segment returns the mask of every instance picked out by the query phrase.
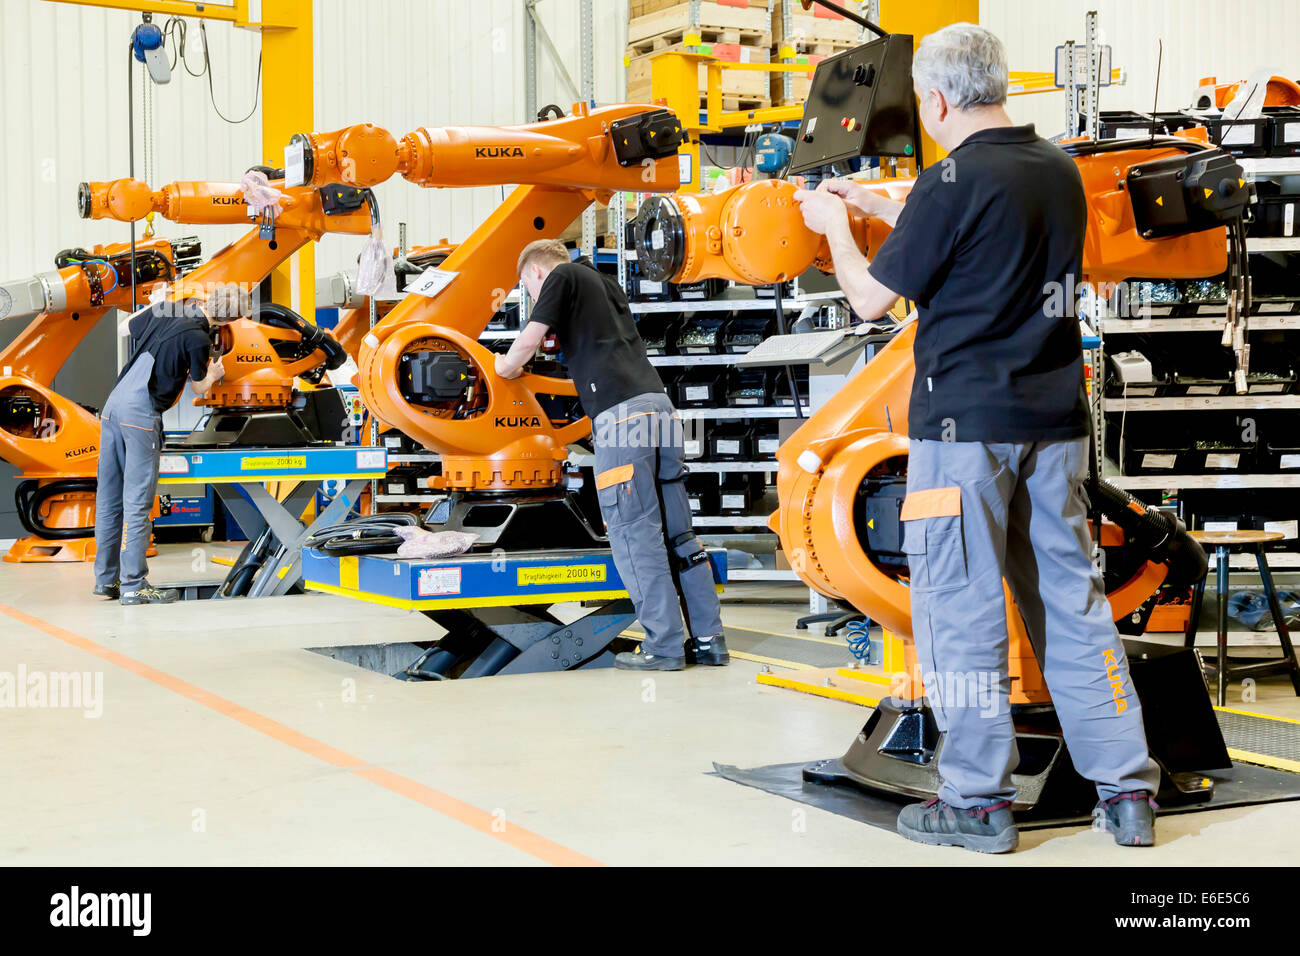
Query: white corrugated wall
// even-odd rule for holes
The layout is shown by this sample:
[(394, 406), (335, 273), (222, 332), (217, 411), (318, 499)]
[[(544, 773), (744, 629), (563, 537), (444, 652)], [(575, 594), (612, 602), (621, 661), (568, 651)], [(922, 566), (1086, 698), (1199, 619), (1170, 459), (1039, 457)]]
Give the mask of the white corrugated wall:
[[(127, 176), (127, 45), (138, 14), (36, 0), (0, 0), (0, 105), (4, 133), (0, 148), (0, 178), (5, 190), (4, 228), (0, 228), (0, 275), (8, 280), (49, 268), (58, 249), (127, 238), (125, 224), (79, 220), (75, 207), (78, 182)], [(315, 0), (315, 128), (325, 130), (367, 120), (400, 134), (418, 126), (524, 123), (523, 0)], [(169, 86), (153, 87), (156, 152), (154, 186), (179, 179), (234, 180), (259, 158), (260, 110), (240, 126), (220, 121), (209, 100), (207, 80), (187, 76), (178, 66)], [(422, 190), (399, 180), (379, 188), (386, 237), (396, 244), (396, 222), (408, 221), (411, 243), (464, 238), (498, 201), (501, 189)], [(228, 117), (242, 117), (254, 103), (259, 40), (256, 34), (212, 22), (207, 28), (217, 104)], [(622, 96), (626, 3), (621, 0), (594, 0), (597, 101), (615, 101)], [(539, 12), (575, 83), (580, 82), (578, 0), (541, 0)], [(318, 275), (353, 265), (361, 240), (328, 236), (318, 247)], [(211, 254), (243, 231), (232, 227), (188, 227), (158, 221), (160, 235), (198, 234)], [(544, 51), (539, 49), (538, 105), (557, 102), (567, 110), (571, 103)], [(137, 112), (136, 175), (143, 178), (141, 65), (134, 68)], [(190, 20), (188, 54), (195, 69), (199, 64), (198, 21)]]
[[(0, 178), (4, 191), (3, 227), (0, 231), (0, 276), (9, 279), (52, 268), (54, 253), (63, 248), (127, 238), (126, 224), (81, 221), (75, 212), (78, 182), (124, 177), (128, 174), (127, 65), (129, 36), (140, 15), (38, 0), (0, 0), (0, 106), (3, 134), (0, 144)], [(260, 115), (237, 127), (220, 122), (209, 104), (207, 82), (185, 75), (179, 68), (170, 85), (154, 88), (154, 122), (157, 143), (156, 180), (230, 178), (256, 160)], [(216, 102), (229, 117), (243, 117), (253, 103), (259, 39), (250, 33), (214, 23), (208, 30)], [(201, 233), (206, 251), (214, 251), (239, 232), (232, 229), (208, 229)], [(194, 65), (201, 62), (197, 23), (192, 20), (187, 51)], [(143, 116), (141, 64), (134, 67), (137, 116)], [(160, 235), (184, 235), (184, 227), (159, 222)], [(143, 178), (143, 142), (136, 136), (136, 173)]]
[[(0, 99), (4, 133), (0, 148), (0, 178), (5, 190), (5, 226), (0, 231), (0, 276), (11, 278), (48, 268), (57, 249), (126, 237), (123, 224), (80, 221), (74, 213), (78, 181), (127, 175), (125, 47), (137, 15), (37, 0), (0, 0)], [(329, 129), (369, 120), (401, 133), (419, 125), (523, 122), (523, 0), (315, 0), (316, 129)], [(1244, 0), (1229, 6), (1207, 0), (984, 0), (980, 19), (1006, 40), (1013, 69), (1050, 70), (1053, 48), (1068, 36), (1082, 40), (1085, 11), (1099, 10), (1103, 41), (1113, 44), (1116, 64), (1128, 69), (1129, 83), (1103, 92), (1102, 109), (1149, 108), (1154, 90), (1157, 36), (1165, 45), (1160, 107), (1185, 106), (1200, 75), (1240, 78), (1262, 64), (1300, 76), (1300, 4), (1293, 0)], [(156, 183), (197, 178), (234, 179), (257, 158), (260, 114), (236, 127), (219, 121), (208, 99), (207, 82), (178, 71), (169, 87), (155, 88)], [(464, 238), (502, 195), (499, 189), (423, 191), (398, 180), (380, 188), (387, 237), (395, 243), (397, 221), (408, 221), (411, 242)], [(227, 115), (242, 116), (253, 102), (259, 38), (247, 32), (214, 23), (208, 30), (217, 103)], [(603, 103), (622, 96), (626, 0), (593, 0), (596, 32), (596, 97)], [(578, 0), (541, 0), (540, 13), (573, 79), (580, 82)], [(1051, 135), (1063, 127), (1064, 108), (1061, 93), (1011, 99), (1012, 114)], [(353, 264), (360, 240), (329, 237), (317, 248), (320, 274)], [(537, 103), (570, 102), (543, 50)], [(212, 253), (239, 231), (159, 224), (166, 236), (198, 231)], [(197, 21), (190, 21), (190, 62), (198, 62)], [(143, 147), (137, 141), (137, 175), (142, 174)]]
[[(1158, 40), (1164, 41), (1158, 107), (1165, 111), (1189, 106), (1200, 77), (1214, 75), (1222, 82), (1244, 78), (1257, 69), (1266, 67), (1292, 78), (1300, 77), (1300, 3), (1295, 0), (1240, 0), (1230, 4), (1215, 0), (981, 0), (980, 22), (998, 34), (1006, 45), (1012, 70), (1053, 70), (1054, 48), (1068, 39), (1083, 42), (1085, 13), (1097, 10), (1101, 42), (1112, 45), (1113, 65), (1127, 70), (1127, 84), (1103, 90), (1099, 101), (1102, 110), (1133, 109), (1150, 112), (1155, 94)], [(1064, 130), (1066, 110), (1062, 92), (1010, 98), (1009, 107), (1015, 121), (1035, 123), (1041, 135), (1053, 135)]]

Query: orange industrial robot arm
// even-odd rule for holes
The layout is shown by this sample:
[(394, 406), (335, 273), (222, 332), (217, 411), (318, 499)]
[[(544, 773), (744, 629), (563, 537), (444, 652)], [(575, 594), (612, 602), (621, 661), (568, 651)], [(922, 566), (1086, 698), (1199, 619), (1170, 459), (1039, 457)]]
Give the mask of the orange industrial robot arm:
[(367, 407), (379, 418), (440, 453), (444, 470), (438, 486), (456, 490), (546, 489), (560, 485), (566, 446), (589, 432), (588, 419), (554, 423), (540, 404), (538, 395), (575, 396), (571, 381), (530, 374), (508, 381), (495, 375), (493, 354), (476, 342), (506, 291), (517, 284), (516, 261), (524, 245), (538, 238), (554, 238), (595, 199), (608, 200), (615, 191), (670, 192), (679, 186), (677, 152), (683, 131), (675, 115), (666, 109), (629, 104), (593, 109), (576, 103), (571, 116), (517, 127), (453, 127), (417, 130), (399, 139), (369, 124), (330, 133), (295, 136), (306, 184), (342, 183), (367, 187), (399, 174), (418, 185), (434, 187), (519, 184), (500, 207), (440, 264), (448, 283), (430, 295), (410, 294), (366, 335), (358, 355), (358, 384)]
[[(330, 232), (363, 235), (370, 233), (372, 221), (366, 189), (335, 187), (324, 192), (330, 203), (328, 210), (321, 189), (301, 187), (287, 189), (273, 217), (273, 229), (260, 225), (168, 288), (167, 297), (173, 300), (204, 295), (215, 286), (235, 282), (253, 288), (294, 252)], [(196, 403), (223, 408), (279, 407), (289, 400), (295, 376), (308, 376), (320, 369), (323, 355), (334, 368), (343, 361), (343, 351), (331, 337), (280, 306), (267, 306), (261, 312), (271, 321), (243, 321), (221, 328), (221, 351), (226, 357), (226, 377)], [(208, 224), (248, 223), (251, 213), (238, 183), (176, 182), (152, 192), (142, 181), (128, 180), (83, 184), (79, 193), (79, 209), (83, 217), (139, 220), (152, 211), (175, 221)]]
[[(129, 244), (115, 243), (86, 249), (66, 250), (55, 259), (60, 268), (22, 280), (0, 284), (0, 317), (10, 321), (30, 320), (26, 328), (0, 353), (0, 457), (21, 469), (26, 477), (66, 477), (93, 474), (97, 459), (99, 426), (93, 412), (53, 391), (53, 381), (71, 353), (108, 310), (130, 308), (133, 295)], [(142, 299), (198, 260), (198, 241), (193, 239), (170, 241), (154, 237), (136, 243), (136, 296)]]
[[(863, 484), (905, 475), (908, 451), (907, 414), (914, 371), (912, 352), (916, 323), (906, 323), (875, 358), (779, 447), (777, 455), (779, 509), (769, 520), (798, 575), (818, 592), (848, 601), (888, 629), (907, 639), (911, 633), (910, 603), (902, 564), (884, 562), (865, 545), (869, 537), (861, 504)], [(1084, 146), (1075, 151), (1088, 203), (1088, 227), (1084, 250), (1084, 281), (1111, 282), (1135, 276), (1201, 277), (1221, 273), (1227, 265), (1225, 227), (1208, 225), (1214, 214), (1241, 203), (1240, 183), (1228, 165), (1213, 172), (1212, 163), (1225, 161), (1191, 144), (1157, 143)], [(638, 259), (653, 278), (685, 281), (716, 275), (757, 284), (780, 281), (814, 264), (825, 268), (820, 238), (805, 229), (791, 198), (794, 186), (771, 181), (745, 184), (714, 196), (684, 195), (648, 200), (639, 216)], [(1139, 561), (1107, 594), (1117, 619), (1135, 610), (1166, 578), (1174, 566), (1187, 577), (1203, 572), (1204, 555), (1160, 518), (1122, 492), (1100, 483), (1094, 494), (1098, 506), (1125, 529), (1104, 525), (1101, 544), (1114, 547), (1129, 538), (1162, 551), (1163, 562)], [(1212, 205), (1204, 225), (1182, 232), (1138, 212), (1131, 197), (1134, 180), (1167, 177), (1163, 205), (1183, 202), (1184, 176), (1177, 175), (1188, 153), (1213, 174), (1187, 198)], [(1013, 701), (1044, 700), (1045, 689), (1013, 604), (1007, 597), (1012, 644)], [(855, 218), (852, 231), (862, 246), (877, 248), (876, 233)], [(919, 693), (911, 663), (907, 680), (896, 692), (904, 698)], [(774, 245), (769, 237), (789, 234), (790, 239)]]

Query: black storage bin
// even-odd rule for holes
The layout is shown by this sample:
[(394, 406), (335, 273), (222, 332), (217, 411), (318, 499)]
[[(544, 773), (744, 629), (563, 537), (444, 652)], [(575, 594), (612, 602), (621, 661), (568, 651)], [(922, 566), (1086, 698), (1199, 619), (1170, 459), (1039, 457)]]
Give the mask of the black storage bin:
[(729, 473), (723, 477), (720, 488), (719, 513), (728, 516), (751, 515), (763, 495), (765, 487), (761, 473)]
[(1247, 235), (1252, 238), (1293, 238), (1300, 235), (1300, 195), (1266, 195), (1260, 194), (1253, 210), (1253, 221), (1247, 225)]
[(1300, 155), (1300, 107), (1292, 106), (1281, 106), (1277, 107), (1265, 107), (1263, 112), (1271, 121), (1271, 130), (1269, 155), (1277, 157)]
[(680, 408), (714, 407), (724, 405), (725, 391), (725, 378), (720, 368), (716, 366), (703, 366), (686, 369), (673, 384), (675, 403)]
[(717, 474), (708, 473), (696, 475), (688, 475), (685, 480), (685, 486), (692, 515), (704, 515), (713, 516), (719, 514), (720, 500), (720, 486)]
[[(1296, 391), (1300, 361), (1295, 352), (1278, 341), (1261, 341), (1258, 348), (1252, 349), (1250, 367), (1247, 379), (1249, 395), (1289, 395)], [(1288, 430), (1291, 434), (1300, 434), (1300, 425), (1295, 422), (1294, 413), (1290, 413), (1292, 421)]]
[[(1259, 439), (1255, 469), (1261, 473), (1300, 474), (1300, 430), (1296, 423), (1296, 413), (1292, 411), (1267, 411), (1258, 414), (1258, 431)], [(1285, 493), (1289, 496), (1295, 495), (1294, 490), (1288, 489)]]
[[(1260, 432), (1257, 413), (1214, 412), (1210, 413), (1194, 413), (1190, 425), (1192, 444), (1179, 465), (1185, 474), (1223, 474), (1248, 473), (1256, 470), (1257, 454)], [(1248, 442), (1247, 435), (1254, 439)], [(1246, 420), (1253, 419), (1249, 425)]]
[(486, 329), (494, 331), (507, 331), (519, 328), (519, 314), (520, 308), (518, 302), (506, 302), (494, 314), (487, 324)]
[[(1129, 111), (1101, 111), (1098, 115), (1098, 139), (1132, 139), (1150, 135), (1153, 124), (1152, 114)], [(1164, 120), (1157, 115), (1154, 119), (1154, 129), (1157, 136), (1171, 133)]]
[[(772, 404), (776, 406), (793, 406), (794, 402), (786, 374), (785, 369), (777, 368), (770, 371), (771, 386), (769, 390), (772, 397)], [(795, 381), (797, 385), (800, 406), (806, 416), (808, 409), (809, 383), (807, 366), (794, 366)]]
[(408, 454), (417, 452), (422, 449), (415, 442), (403, 433), (395, 429), (391, 429), (381, 434), (380, 443), (391, 454)]
[(746, 461), (754, 458), (754, 431), (752, 426), (741, 423), (720, 423), (712, 428), (707, 434), (706, 439), (708, 458), (718, 461)]
[(1210, 397), (1235, 394), (1234, 383), (1235, 358), (1229, 350), (1214, 345), (1203, 349), (1179, 351), (1176, 358), (1159, 358), (1163, 370), (1168, 364), (1176, 364), (1177, 373), (1166, 373), (1169, 383), (1167, 394), (1173, 396)]
[(675, 288), (671, 283), (651, 281), (638, 272), (634, 271), (627, 276), (629, 300), (635, 302), (663, 302), (674, 301)]
[(722, 351), (731, 354), (742, 354), (750, 351), (775, 331), (775, 321), (773, 317), (760, 314), (748, 314), (740, 313), (728, 320), (722, 336)]
[[(755, 296), (759, 298), (775, 299), (775, 290), (774, 285), (755, 286)], [(787, 281), (780, 284), (780, 289), (783, 300), (783, 304), (791, 298), (794, 294), (794, 285), (793, 281)]]
[(676, 340), (680, 324), (680, 317), (671, 313), (642, 313), (637, 324), (637, 330), (644, 344), (648, 356), (662, 356), (675, 354)]
[(1247, 119), (1225, 120), (1221, 115), (1200, 117), (1193, 114), (1197, 121), (1207, 127), (1210, 141), (1235, 156), (1246, 157), (1265, 157), (1272, 145), (1272, 120), (1266, 116)]
[(706, 301), (714, 299), (720, 296), (726, 288), (725, 280), (713, 278), (693, 283), (682, 283), (676, 285), (676, 293), (678, 301)]
[(716, 354), (721, 351), (722, 332), (726, 321), (725, 317), (710, 313), (698, 313), (687, 317), (677, 331), (676, 340), (677, 353), (683, 355)]
[(1110, 423), (1106, 429), (1108, 452), (1111, 458), (1120, 464), (1122, 473), (1129, 476), (1148, 475), (1180, 475), (1180, 462), (1189, 450), (1191, 439), (1184, 429), (1176, 425), (1152, 423), (1150, 414), (1137, 418), (1130, 415), (1122, 436), (1117, 421)]
[(755, 457), (762, 459), (775, 455), (780, 445), (779, 430), (771, 425), (756, 426), (755, 445)]
[(410, 475), (389, 473), (380, 483), (382, 494), (390, 496), (404, 496), (419, 493), (420, 489), (415, 486), (417, 479)]
[(747, 406), (762, 407), (769, 404), (771, 396), (768, 390), (769, 377), (765, 368), (733, 368), (728, 372), (726, 394), (728, 406), (741, 407)]

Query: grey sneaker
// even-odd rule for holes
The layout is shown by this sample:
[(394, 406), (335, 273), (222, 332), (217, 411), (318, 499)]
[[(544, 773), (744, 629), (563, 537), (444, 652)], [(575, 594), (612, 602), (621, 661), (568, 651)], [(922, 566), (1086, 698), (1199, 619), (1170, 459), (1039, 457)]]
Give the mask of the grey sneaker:
[(1154, 846), (1154, 812), (1158, 806), (1147, 790), (1126, 792), (1098, 802), (1093, 812), (1094, 826), (1112, 834), (1116, 843), (1122, 846)]
[(899, 834), (910, 840), (928, 845), (957, 846), (983, 853), (1003, 853), (1013, 851), (1018, 845), (1018, 831), (1013, 818), (1010, 802), (1005, 800), (988, 806), (964, 809), (950, 806), (937, 797), (924, 803), (905, 806), (898, 816), (897, 829)]
[(649, 671), (676, 671), (685, 669), (685, 658), (630, 652), (621, 652), (616, 655), (614, 661), (614, 668), (619, 669)]
[(97, 585), (93, 588), (92, 595), (112, 599), (118, 599), (120, 596), (120, 587), (117, 583), (108, 585)]
[(175, 589), (159, 589), (146, 583), (137, 590), (124, 593), (120, 595), (120, 604), (124, 606), (131, 606), (145, 604), (167, 604), (175, 602), (179, 597), (179, 591)]
[(686, 642), (685, 651), (687, 662), (701, 665), (722, 666), (729, 664), (730, 658), (724, 635), (720, 634), (701, 638), (692, 638)]

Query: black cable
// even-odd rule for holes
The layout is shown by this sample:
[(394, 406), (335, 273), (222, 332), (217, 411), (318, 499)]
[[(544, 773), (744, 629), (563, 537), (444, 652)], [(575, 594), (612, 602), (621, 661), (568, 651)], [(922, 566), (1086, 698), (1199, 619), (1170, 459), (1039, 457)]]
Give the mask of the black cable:
[[(1150, 136), (1151, 141), (1154, 142), (1155, 137), (1156, 119), (1156, 114), (1158, 107), (1158, 98), (1163, 49), (1163, 43), (1161, 38), (1158, 42), (1158, 58), (1155, 85), (1155, 94), (1153, 97), (1153, 104), (1151, 117)], [(1099, 138), (1097, 131), (1093, 131), (1093, 139)]]
[(215, 111), (222, 120), (232, 125), (237, 125), (245, 122), (252, 117), (257, 110), (260, 99), (262, 63), (262, 55), (259, 51), (257, 72), (255, 82), (255, 96), (254, 103), (246, 116), (238, 120), (231, 120), (222, 113), (216, 102), (213, 86), (213, 78), (204, 21), (200, 21), (200, 29), (203, 45), (203, 53), (205, 68), (208, 78), (210, 98)]
[[(794, 406), (796, 418), (803, 419), (805, 416), (802, 410), (798, 386), (793, 366), (787, 364), (784, 368)], [(776, 312), (776, 318), (778, 334), (782, 335), (786, 334), (786, 328), (783, 301), (781, 291), (781, 282), (776, 282), (773, 287)]]
[(329, 555), (392, 553), (404, 540), (395, 532), (398, 526), (420, 526), (419, 517), (409, 513), (398, 513), (365, 516), (331, 525), (315, 532), (304, 541), (303, 547), (319, 550)]
[(31, 535), (49, 540), (66, 540), (94, 536), (94, 527), (75, 528), (49, 527), (42, 522), (39, 514), (42, 507), (49, 500), (62, 494), (83, 493), (96, 493), (97, 481), (93, 478), (53, 480), (42, 486), (34, 479), (24, 480), (18, 484), (15, 490), (16, 511), (21, 525)]

